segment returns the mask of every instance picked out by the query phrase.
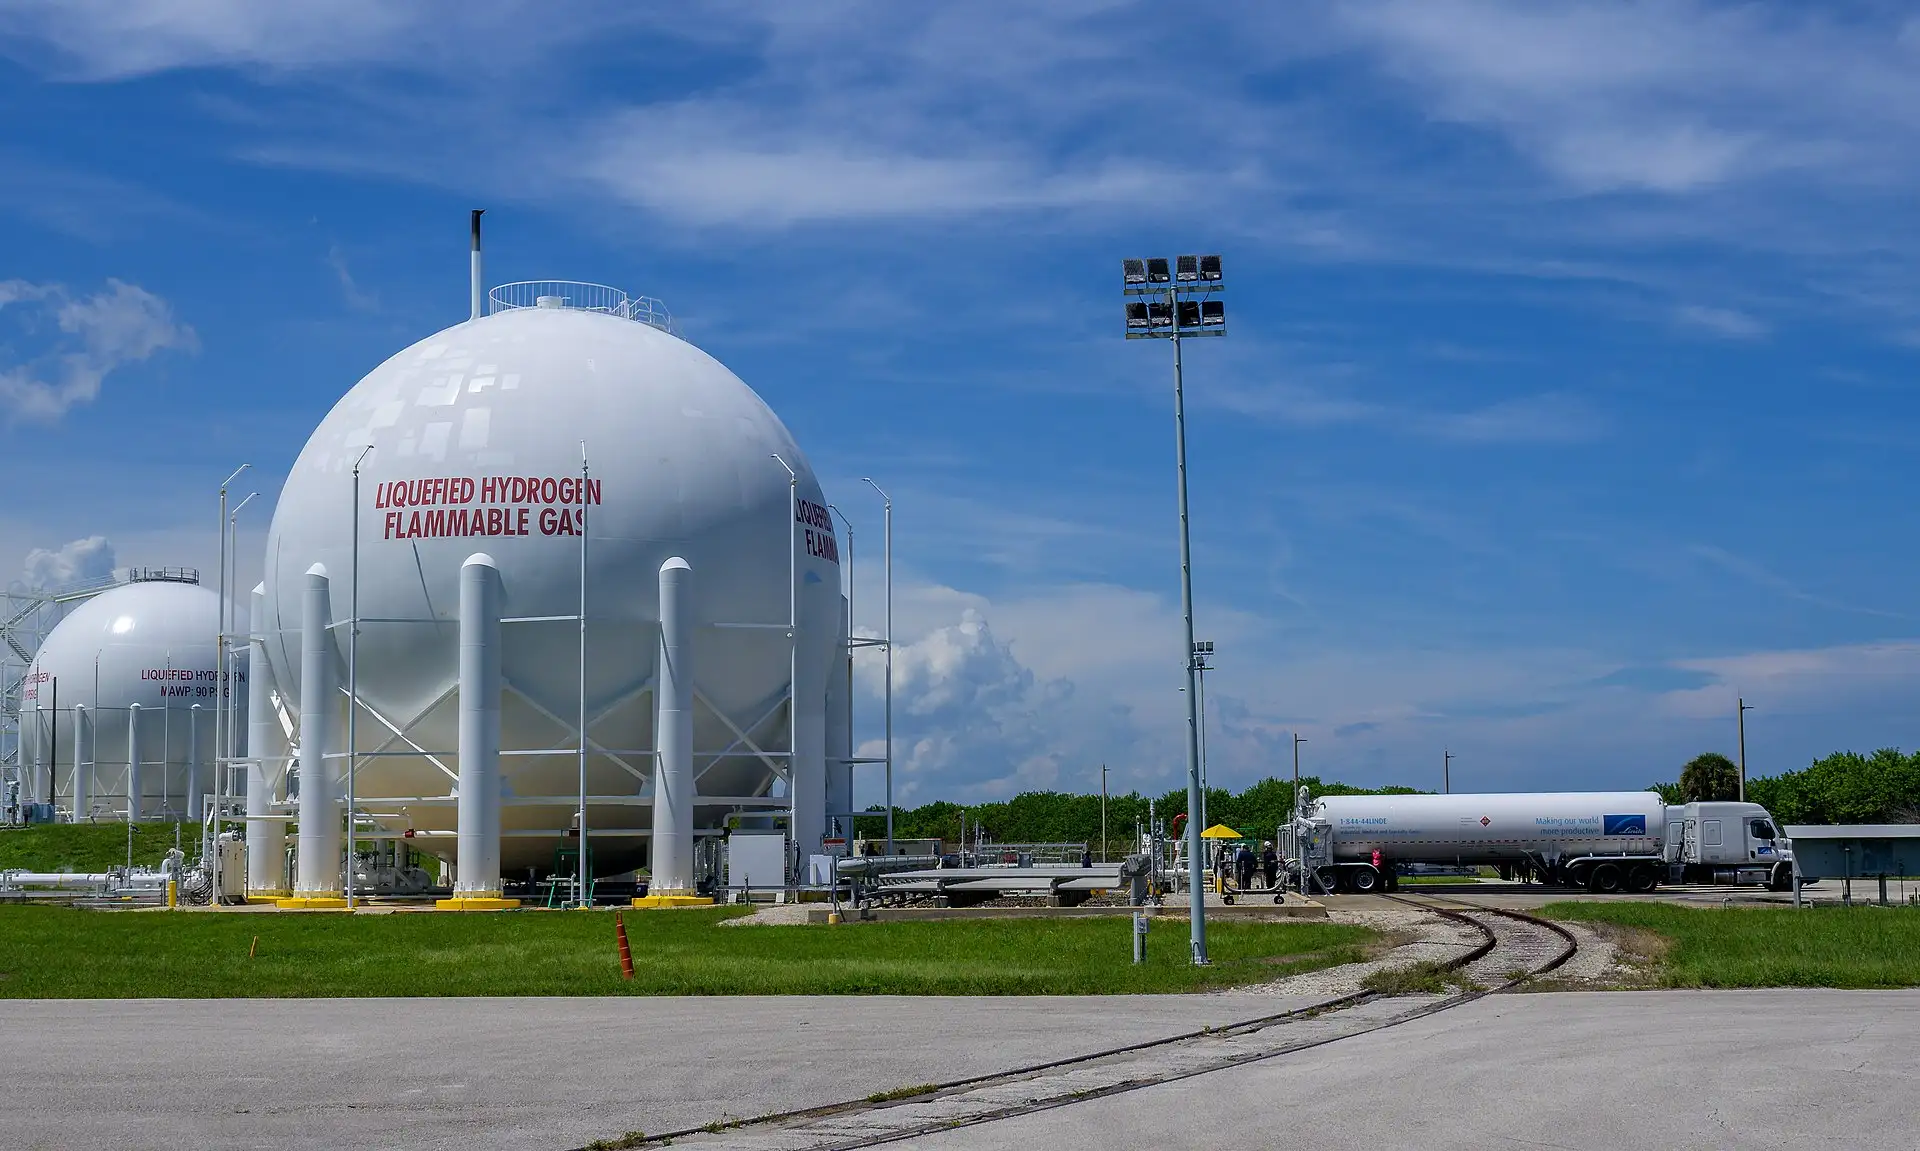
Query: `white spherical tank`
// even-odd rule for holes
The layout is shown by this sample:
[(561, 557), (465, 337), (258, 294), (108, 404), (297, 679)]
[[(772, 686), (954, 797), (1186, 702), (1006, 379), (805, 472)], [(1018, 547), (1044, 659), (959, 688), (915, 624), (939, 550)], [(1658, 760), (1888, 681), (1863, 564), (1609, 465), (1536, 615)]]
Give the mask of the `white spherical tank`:
[[(459, 577), (465, 559), (483, 551), (497, 564), (503, 595), (501, 732), (501, 868), (509, 878), (554, 867), (575, 818), (579, 780), (575, 717), (580, 707), (581, 522), (585, 520), (587, 776), (595, 871), (605, 874), (635, 866), (646, 853), (652, 765), (658, 569), (673, 556), (691, 564), (694, 592), (695, 767), (700, 828), (715, 827), (745, 799), (769, 796), (788, 761), (790, 660), (798, 665), (800, 757), (815, 753), (828, 673), (844, 644), (837, 543), (819, 486), (788, 430), (748, 386), (699, 348), (643, 322), (549, 303), (464, 322), (416, 343), (375, 368), (335, 405), (306, 444), (281, 492), (265, 554), (265, 649), (278, 691), (301, 698), (302, 603), (312, 566), (325, 565), (338, 687), (345, 692), (354, 577), (354, 462), (361, 460), (359, 494), (356, 809), (385, 828), (414, 831), (416, 846), (447, 858), (455, 854)], [(344, 703), (331, 746), (346, 747)], [(796, 649), (788, 645), (789, 610), (800, 619)]]
[[(75, 820), (126, 819), (130, 779), (139, 798), (135, 819), (200, 819), (203, 799), (214, 787), (216, 709), (222, 696), (217, 671), (218, 597), (214, 592), (178, 576), (125, 582), (79, 604), (52, 630), (37, 651), (21, 688), (21, 756), (23, 773), (35, 780), (36, 794), (43, 794), (51, 765), (56, 805), (73, 811)], [(238, 731), (245, 726), (245, 653), (238, 651), (231, 679), (243, 689), (232, 695)], [(137, 769), (129, 755), (130, 741), (137, 745)]]

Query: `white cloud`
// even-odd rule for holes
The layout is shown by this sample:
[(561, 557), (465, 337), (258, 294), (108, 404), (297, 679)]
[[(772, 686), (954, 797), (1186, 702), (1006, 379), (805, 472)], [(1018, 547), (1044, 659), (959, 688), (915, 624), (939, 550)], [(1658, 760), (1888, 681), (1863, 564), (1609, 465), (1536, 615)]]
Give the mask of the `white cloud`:
[(1291, 382), (1279, 382), (1254, 386), (1217, 386), (1208, 390), (1209, 399), (1233, 412), (1300, 426), (1368, 425), (1419, 438), (1475, 444), (1569, 443), (1596, 439), (1609, 431), (1607, 418), (1581, 397), (1555, 392), (1519, 396), (1476, 407), (1450, 411), (1366, 399)]
[(28, 337), (42, 336), (47, 319), (58, 332), (35, 355), (24, 356), (11, 347), (16, 366), (0, 368), (0, 400), (8, 404), (15, 419), (55, 420), (74, 405), (95, 400), (106, 375), (123, 366), (145, 360), (162, 349), (195, 350), (199, 344), (191, 327), (177, 323), (167, 302), (137, 286), (109, 278), (106, 290), (75, 297), (64, 285), (31, 283), (19, 280), (0, 281), (0, 309), (12, 308), (22, 317), (20, 325)]
[(29, 590), (46, 590), (101, 581), (112, 577), (116, 564), (115, 547), (106, 537), (95, 535), (69, 542), (56, 549), (35, 548), (27, 554), (20, 583)]
[(1723, 338), (1738, 340), (1754, 340), (1765, 336), (1768, 332), (1767, 326), (1756, 318), (1735, 309), (1698, 305), (1684, 305), (1676, 309), (1675, 318), (1682, 324), (1699, 329)]
[(1493, 128), (1565, 184), (1584, 192), (1625, 191), (1684, 194), (1788, 171), (1818, 169), (1821, 182), (1845, 184), (1886, 175), (1888, 160), (1911, 164), (1916, 125), (1909, 111), (1920, 97), (1920, 83), (1887, 29), (1870, 18), (1850, 22), (1805, 6), (1580, 3), (1545, 6), (1498, 0), (1392, 0), (1339, 8), (1339, 19), (1399, 77), (1426, 94), (1437, 117)]

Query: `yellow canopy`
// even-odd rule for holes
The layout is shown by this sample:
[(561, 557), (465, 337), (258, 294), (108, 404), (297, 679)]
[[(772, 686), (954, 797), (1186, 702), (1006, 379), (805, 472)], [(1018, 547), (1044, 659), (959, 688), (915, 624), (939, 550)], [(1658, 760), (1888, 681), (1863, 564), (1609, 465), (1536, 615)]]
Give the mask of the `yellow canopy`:
[(1213, 839), (1238, 839), (1243, 838), (1238, 831), (1223, 824), (1217, 824), (1201, 832), (1202, 838)]

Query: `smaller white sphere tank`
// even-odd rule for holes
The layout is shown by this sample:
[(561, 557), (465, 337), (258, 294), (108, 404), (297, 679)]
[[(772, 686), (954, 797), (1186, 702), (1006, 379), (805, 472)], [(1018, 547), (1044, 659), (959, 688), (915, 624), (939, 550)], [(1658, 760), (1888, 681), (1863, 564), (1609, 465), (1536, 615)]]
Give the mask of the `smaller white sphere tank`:
[[(187, 572), (143, 573), (78, 605), (52, 630), (35, 655), (21, 686), (21, 769), (32, 793), (45, 797), (51, 772), (54, 802), (79, 822), (127, 819), (130, 785), (137, 799), (134, 819), (198, 821), (214, 782), (216, 708), (221, 696), (217, 669), (218, 597)], [(240, 646), (231, 678), (242, 689), (234, 694), (236, 732), (245, 728), (245, 645)]]

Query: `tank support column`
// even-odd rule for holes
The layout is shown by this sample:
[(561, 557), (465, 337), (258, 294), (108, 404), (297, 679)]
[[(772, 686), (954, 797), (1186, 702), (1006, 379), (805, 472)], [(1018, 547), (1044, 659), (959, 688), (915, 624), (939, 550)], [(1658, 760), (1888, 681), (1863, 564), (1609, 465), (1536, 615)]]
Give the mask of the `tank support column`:
[(129, 762), (127, 780), (128, 801), (127, 814), (128, 822), (137, 822), (141, 817), (143, 786), (141, 767), (141, 752), (139, 736), (139, 719), (142, 708), (140, 704), (130, 704), (128, 711), (128, 750)]
[(271, 697), (274, 682), (266, 654), (265, 631), (267, 620), (264, 583), (252, 590), (249, 636), (246, 765), (248, 821), (246, 825), (248, 892), (251, 898), (271, 900), (286, 896), (285, 857), (286, 824), (272, 815), (270, 807), (284, 792), (285, 768), (277, 762), (283, 757)]
[(300, 784), (297, 857), (298, 877), (294, 896), (277, 902), (284, 908), (345, 908), (341, 880), (342, 805), (327, 757), (332, 746), (333, 718), (337, 709), (334, 657), (330, 623), (330, 581), (324, 565), (316, 563), (308, 571), (302, 611), (301, 659)]
[(91, 713), (86, 705), (77, 705), (73, 712), (73, 747), (72, 798), (73, 818), (76, 823), (89, 821), (92, 748), (94, 744), (94, 735), (91, 725)]
[(693, 874), (693, 831), (695, 796), (693, 754), (694, 681), (693, 676), (693, 578), (688, 562), (675, 556), (664, 562), (659, 570), (658, 599), (660, 630), (655, 679), (656, 714), (655, 733), (656, 757), (652, 819), (650, 878), (648, 895), (632, 900), (635, 907), (686, 906), (713, 902), (696, 895)]
[(502, 791), (500, 769), (502, 670), (501, 646), (502, 586), (500, 572), (491, 556), (478, 552), (466, 559), (460, 571), (459, 626), (458, 754), (459, 762), (456, 854), (460, 864), (452, 898), (438, 901), (436, 906), (449, 910), (501, 910), (519, 907), (520, 900), (502, 898), (501, 867)]

